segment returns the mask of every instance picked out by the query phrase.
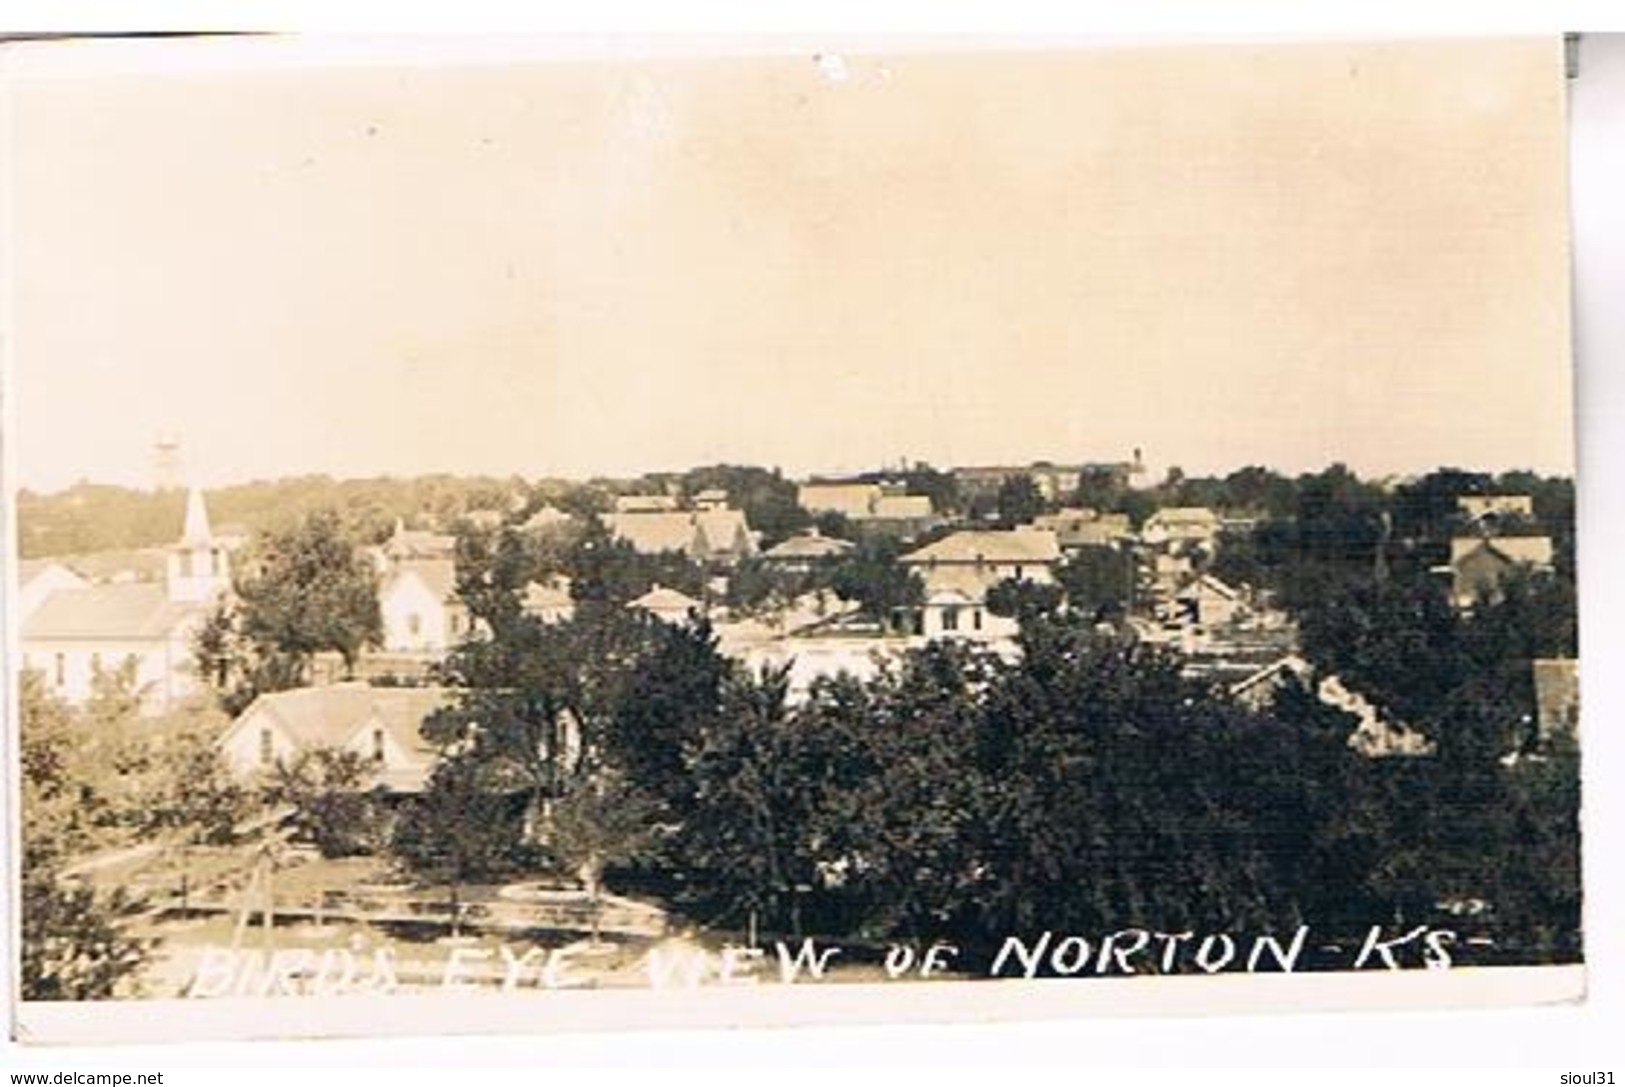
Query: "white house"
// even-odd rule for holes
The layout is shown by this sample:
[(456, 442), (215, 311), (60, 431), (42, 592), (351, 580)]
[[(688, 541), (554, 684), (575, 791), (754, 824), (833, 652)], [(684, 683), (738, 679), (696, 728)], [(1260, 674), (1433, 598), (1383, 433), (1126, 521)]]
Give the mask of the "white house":
[(379, 601), (383, 630), (383, 648), (384, 652), (425, 656), (442, 656), (464, 640), (469, 632), (469, 613), (457, 595), (455, 563), (452, 559), (437, 559), (411, 559), (396, 561), (380, 582)]
[(22, 666), (40, 672), (50, 690), (70, 703), (83, 702), (91, 696), (97, 671), (116, 669), (132, 661), (143, 713), (162, 713), (202, 689), (193, 651), (193, 637), (212, 609), (232, 591), (228, 552), (213, 537), (201, 492), (194, 488), (189, 494), (182, 537), (167, 551), (164, 580), (96, 584), (53, 575), (49, 592), (42, 589), (27, 615), (19, 615)]
[(562, 575), (555, 575), (543, 581), (531, 581), (525, 587), (521, 605), (523, 613), (546, 623), (565, 622), (573, 618), (575, 610), (571, 579)]
[(961, 531), (899, 557), (899, 563), (922, 578), (925, 594), (920, 631), (927, 637), (955, 637), (976, 640), (996, 640), (1014, 636), (1017, 628), (1016, 620), (992, 615), (985, 606), (988, 592), (1003, 581), (1016, 580), (1040, 585), (1053, 584), (1061, 554), (1055, 531), (1025, 525), (1009, 531)]
[(367, 785), (401, 793), (421, 792), (439, 756), (436, 748), (421, 737), (421, 726), (426, 717), (449, 702), (450, 691), (431, 687), (374, 687), (361, 683), (342, 683), (334, 685), (294, 689), (261, 695), (240, 714), (217, 743), (232, 771), (246, 780), (271, 772), (277, 764), (291, 765), (300, 755), (325, 748), (352, 752), (364, 759), (369, 769)]

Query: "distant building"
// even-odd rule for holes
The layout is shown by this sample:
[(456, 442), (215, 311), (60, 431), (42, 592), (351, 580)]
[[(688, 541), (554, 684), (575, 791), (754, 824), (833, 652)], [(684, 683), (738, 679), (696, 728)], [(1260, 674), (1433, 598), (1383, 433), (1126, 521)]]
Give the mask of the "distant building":
[(729, 506), (729, 498), (725, 490), (712, 488), (701, 491), (693, 497), (692, 504), (694, 509), (702, 511), (726, 510)]
[(680, 553), (697, 562), (729, 565), (757, 554), (756, 537), (741, 510), (723, 509), (658, 512), (623, 512), (603, 515), (602, 520), (611, 535), (625, 541), (641, 554)]
[(1545, 742), (1558, 735), (1576, 736), (1579, 724), (1580, 706), (1580, 690), (1577, 660), (1569, 658), (1534, 659), (1532, 666), (1536, 698), (1538, 737)]
[(82, 702), (92, 695), (95, 675), (133, 663), (134, 679), (144, 713), (162, 713), (201, 689), (192, 640), (210, 612), (232, 592), (229, 555), (212, 536), (202, 493), (194, 488), (189, 493), (182, 536), (164, 555), (163, 580), (132, 580), (90, 583), (47, 571), (34, 575), (51, 579), (37, 585), (26, 615), (19, 615), (22, 664), (41, 673), (49, 689), (69, 702)]
[(456, 535), (406, 529), (403, 520), (397, 518), (391, 537), (382, 544), (369, 549), (369, 556), (379, 573), (387, 573), (394, 565), (404, 561), (425, 560), (452, 560), (456, 552)]
[(300, 688), (261, 695), (240, 714), (217, 743), (228, 765), (242, 779), (256, 779), (321, 748), (352, 752), (364, 761), (369, 771), (364, 786), (401, 794), (422, 792), (438, 760), (438, 751), (420, 735), (422, 724), (430, 714), (450, 703), (451, 691), (432, 687), (375, 687), (359, 683), (343, 683), (320, 687)]
[(1498, 592), (1502, 579), (1513, 569), (1524, 567), (1539, 571), (1552, 569), (1553, 545), (1549, 536), (1501, 536), (1497, 537), (1460, 537), (1452, 539), (1450, 569), (1452, 577), (1452, 595), (1457, 607), (1470, 607), (1485, 593), (1493, 599)]
[(1341, 711), (1353, 718), (1347, 745), (1363, 755), (1374, 758), (1415, 756), (1429, 754), (1434, 749), (1423, 735), (1403, 724), (1389, 720), (1363, 694), (1350, 690), (1336, 674), (1318, 679), (1311, 663), (1294, 653), (1282, 657), (1229, 686), (1229, 692), (1239, 703), (1258, 711), (1267, 711), (1286, 688), (1293, 686), (1315, 696), (1322, 704)]
[(995, 615), (987, 610), (987, 594), (997, 585), (1009, 579), (1043, 585), (1054, 583), (1054, 568), (1062, 557), (1055, 532), (1027, 526), (1005, 531), (960, 531), (900, 557), (899, 562), (922, 578), (925, 594), (920, 630), (927, 638), (942, 637), (988, 640), (1013, 637), (1017, 626), (1015, 619)]
[(1476, 524), (1489, 527), (1500, 521), (1511, 520), (1534, 521), (1533, 498), (1528, 495), (1464, 495), (1457, 498), (1458, 507), (1463, 514)]
[(1141, 537), (1147, 544), (1179, 546), (1211, 546), (1216, 538), (1221, 526), (1220, 518), (1213, 510), (1203, 507), (1167, 507), (1155, 511), (1142, 526)]
[(571, 588), (571, 579), (560, 574), (546, 580), (529, 582), (525, 587), (521, 603), (523, 613), (546, 623), (566, 622), (573, 618), (575, 609)]
[(798, 492), (798, 505), (814, 516), (830, 513), (841, 515), (868, 533), (906, 540), (927, 532), (942, 523), (928, 495), (909, 494), (905, 483), (894, 481), (814, 481), (800, 485)]
[(1210, 574), (1204, 574), (1192, 580), (1175, 595), (1175, 604), (1183, 618), (1190, 622), (1207, 627), (1226, 626), (1247, 614), (1249, 610), (1244, 593)]
[(867, 481), (811, 481), (798, 486), (797, 502), (802, 509), (815, 516), (827, 513), (835, 513), (854, 520), (868, 517), (882, 493), (880, 484)]
[(677, 590), (662, 586), (656, 582), (646, 593), (627, 604), (628, 608), (644, 612), (662, 621), (674, 624), (688, 623), (704, 614), (704, 603)]
[(543, 505), (527, 518), (520, 526), (520, 531), (527, 533), (545, 534), (570, 529), (575, 523), (575, 518), (551, 505)]
[(1007, 481), (1013, 478), (1028, 478), (1046, 502), (1068, 501), (1086, 481), (1102, 481), (1115, 490), (1125, 490), (1143, 483), (1146, 471), (1140, 450), (1136, 449), (1130, 461), (1092, 462), (1064, 465), (1042, 461), (1023, 466), (1006, 465), (955, 467), (951, 472), (962, 497), (969, 499), (994, 497)]
[(760, 558), (783, 569), (806, 572), (819, 565), (848, 556), (855, 550), (855, 545), (846, 540), (822, 535), (816, 528), (805, 534), (789, 538), (762, 553)]
[(469, 612), (457, 594), (455, 561), (448, 558), (407, 559), (394, 562), (381, 580), (378, 593), (383, 632), (384, 653), (436, 657), (443, 656), (466, 638), (470, 630)]
[(951, 473), (961, 496), (969, 499), (994, 497), (1009, 480), (1026, 477), (1030, 481), (1046, 502), (1060, 501), (1076, 492), (1081, 480), (1082, 468), (1063, 466), (1040, 462), (1025, 466), (971, 466), (954, 468)]
[(669, 494), (636, 494), (616, 496), (614, 500), (614, 512), (619, 514), (630, 513), (656, 513), (676, 511), (678, 507), (677, 497)]
[(1035, 527), (1054, 531), (1061, 550), (1069, 552), (1089, 547), (1114, 547), (1131, 538), (1133, 534), (1128, 515), (1118, 513), (1102, 513), (1093, 509), (1072, 507), (1039, 516), (1034, 522)]

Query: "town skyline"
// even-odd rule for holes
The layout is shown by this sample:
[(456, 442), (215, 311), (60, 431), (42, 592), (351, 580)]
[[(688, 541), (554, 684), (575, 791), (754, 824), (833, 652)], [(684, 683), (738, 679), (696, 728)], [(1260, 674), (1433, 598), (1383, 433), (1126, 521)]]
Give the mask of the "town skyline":
[[(750, 467), (779, 472), (789, 481), (837, 480), (902, 473), (917, 465), (948, 472), (975, 468), (1106, 467), (1131, 463), (1133, 449), (1123, 456), (1077, 457), (1045, 456), (954, 462), (905, 455), (866, 465), (815, 467), (794, 471), (785, 466), (743, 458), (574, 474), (538, 470), (533, 466), (511, 469), (454, 471), (443, 467), (418, 471), (287, 471), (271, 476), (229, 478), (183, 469), (165, 483), (156, 480), (149, 446), (146, 466), (125, 478), (80, 477), (46, 490), (18, 483), (16, 490), (47, 499), (82, 486), (108, 486), (143, 492), (194, 488), (209, 490), (271, 484), (307, 478), (326, 478), (336, 482), (430, 478), (518, 480), (531, 485), (551, 481), (585, 485), (596, 481), (629, 482), (648, 477), (675, 476), (713, 466)], [(1251, 461), (1214, 465), (1202, 471), (1184, 464), (1165, 464), (1150, 458), (1151, 450), (1144, 450), (1146, 471), (1135, 486), (1152, 487), (1164, 482), (1168, 468), (1177, 468), (1187, 478), (1221, 478), (1246, 469), (1259, 468), (1289, 479), (1320, 473), (1340, 464), (1365, 482), (1401, 481), (1452, 469), (1495, 476), (1524, 472), (1555, 478), (1574, 478), (1574, 470), (1548, 470), (1528, 464), (1485, 465), (1454, 461), (1418, 465), (1406, 471), (1370, 472), (1344, 458), (1296, 468)]]

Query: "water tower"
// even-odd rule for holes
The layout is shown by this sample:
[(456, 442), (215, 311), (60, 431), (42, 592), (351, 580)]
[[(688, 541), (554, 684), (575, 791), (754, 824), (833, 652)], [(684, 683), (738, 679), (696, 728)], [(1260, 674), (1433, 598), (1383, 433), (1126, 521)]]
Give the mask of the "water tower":
[(159, 435), (153, 446), (153, 482), (155, 490), (162, 491), (182, 488), (185, 481), (180, 439), (171, 432)]

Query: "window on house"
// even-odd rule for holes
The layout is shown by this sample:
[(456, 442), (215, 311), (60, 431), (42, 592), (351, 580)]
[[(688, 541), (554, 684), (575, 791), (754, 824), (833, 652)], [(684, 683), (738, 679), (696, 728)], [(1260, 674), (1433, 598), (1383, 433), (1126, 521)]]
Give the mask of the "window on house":
[(375, 762), (383, 762), (385, 757), (385, 742), (384, 731), (380, 728), (375, 728), (372, 733), (372, 757)]
[(1018, 564), (1013, 567), (1013, 577), (1020, 580), (1023, 576), (1023, 567)]
[(65, 685), (66, 659), (64, 653), (56, 653), (54, 659), (54, 679), (56, 687), (61, 687)]
[(983, 614), (981, 608), (972, 609), (972, 625), (974, 630), (978, 631), (982, 630), (983, 620)]
[(407, 625), (409, 636), (416, 637), (420, 634), (422, 625), (421, 615), (414, 613), (407, 616)]
[(270, 729), (261, 729), (259, 737), (259, 760), (262, 766), (270, 765), (274, 757), (273, 737)]
[(945, 607), (942, 612), (942, 629), (946, 631), (957, 631), (959, 620), (959, 609), (955, 607)]

